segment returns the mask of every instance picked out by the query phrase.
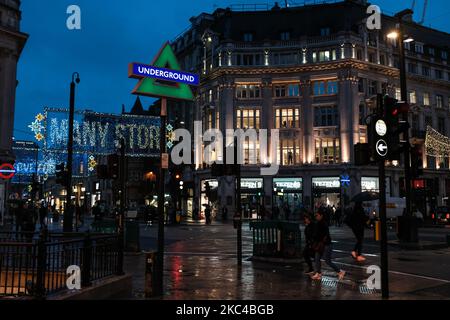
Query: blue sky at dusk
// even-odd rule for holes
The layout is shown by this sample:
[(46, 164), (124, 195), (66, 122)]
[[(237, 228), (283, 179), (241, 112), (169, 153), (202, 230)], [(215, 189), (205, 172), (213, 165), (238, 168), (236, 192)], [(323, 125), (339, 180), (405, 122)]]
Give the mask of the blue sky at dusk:
[[(130, 94), (137, 81), (127, 78), (128, 63), (133, 61), (149, 63), (163, 43), (167, 40), (172, 40), (189, 26), (189, 18), (204, 12), (212, 12), (218, 7), (224, 7), (237, 3), (267, 3), (266, 1), (200, 0), (134, 0), (130, 1), (116, 0), (103, 1), (85, 0), (23, 0), (21, 8), (23, 12), (21, 30), (30, 36), (19, 62), (17, 77), (20, 83), (17, 88), (14, 136), (18, 139), (32, 140), (33, 136), (26, 133), (28, 124), (33, 121), (35, 115), (45, 107), (68, 107), (71, 76), (74, 71), (80, 72), (81, 82), (76, 88), (76, 109), (89, 109), (101, 112), (120, 113), (122, 103), (129, 110), (136, 97)], [(430, 0), (424, 25), (450, 33), (450, 6), (448, 0)], [(82, 30), (69, 31), (66, 27), (66, 8), (72, 4), (80, 5), (82, 12)], [(393, 13), (411, 6), (412, 0), (376, 0), (371, 2), (378, 5), (387, 13)], [(418, 0), (416, 6), (416, 19), (422, 13), (423, 0)], [(143, 99), (146, 108), (150, 103), (151, 99)]]

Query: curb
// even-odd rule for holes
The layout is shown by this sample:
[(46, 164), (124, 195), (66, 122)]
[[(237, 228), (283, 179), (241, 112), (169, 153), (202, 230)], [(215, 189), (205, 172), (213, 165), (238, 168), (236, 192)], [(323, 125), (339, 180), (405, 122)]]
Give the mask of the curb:
[(396, 247), (400, 247), (401, 249), (412, 250), (432, 250), (445, 249), (449, 247), (449, 244), (445, 243), (446, 242), (432, 243), (402, 243), (398, 241), (390, 241), (389, 240), (388, 245)]

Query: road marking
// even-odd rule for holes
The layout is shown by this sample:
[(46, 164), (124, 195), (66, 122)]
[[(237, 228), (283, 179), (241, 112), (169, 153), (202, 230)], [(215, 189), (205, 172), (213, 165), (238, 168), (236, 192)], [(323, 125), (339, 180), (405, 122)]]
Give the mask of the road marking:
[[(387, 272), (394, 274), (412, 277), (424, 279), (429, 280), (446, 283), (450, 283), (450, 280), (441, 279), (437, 278), (419, 275), (401, 272), (397, 271), (390, 270)], [(355, 265), (353, 264), (349, 264), (341, 262), (337, 262), (335, 263), (340, 264), (345, 266), (349, 266), (354, 268), (365, 269), (366, 271), (367, 267)]]
[[(345, 253), (351, 255), (351, 253), (347, 251), (333, 249), (332, 251), (335, 252), (341, 253)], [(379, 257), (379, 255), (374, 254), (364, 253), (363, 256)]]
[[(197, 255), (214, 256), (235, 256), (238, 254), (234, 253), (216, 253), (198, 252), (167, 252), (164, 254), (171, 255), (182, 255), (180, 256), (189, 255), (193, 256)], [(249, 252), (246, 254), (251, 256), (253, 252)], [(246, 255), (245, 251), (244, 253), (243, 251), (243, 255)]]

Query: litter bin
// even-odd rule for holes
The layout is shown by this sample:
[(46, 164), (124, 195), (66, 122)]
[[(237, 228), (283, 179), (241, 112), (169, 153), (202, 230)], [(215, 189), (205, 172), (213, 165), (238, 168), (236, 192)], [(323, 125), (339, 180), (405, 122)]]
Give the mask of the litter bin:
[(139, 252), (140, 250), (140, 233), (139, 222), (135, 220), (126, 220), (125, 223), (125, 235), (124, 233), (125, 241), (125, 251), (132, 252)]
[(153, 287), (155, 283), (154, 279), (155, 273), (155, 268), (156, 262), (157, 252), (150, 252), (146, 254), (145, 267), (145, 283), (144, 290), (146, 299), (147, 298), (152, 297), (154, 292)]

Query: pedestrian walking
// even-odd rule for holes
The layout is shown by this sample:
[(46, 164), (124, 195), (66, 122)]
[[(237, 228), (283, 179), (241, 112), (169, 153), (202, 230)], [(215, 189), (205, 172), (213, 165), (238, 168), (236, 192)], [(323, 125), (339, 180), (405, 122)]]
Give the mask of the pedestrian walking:
[(303, 252), (303, 256), (306, 263), (308, 267), (307, 271), (304, 273), (310, 275), (314, 273), (313, 265), (312, 263), (312, 259), (314, 259), (315, 253), (313, 248), (314, 238), (314, 224), (312, 223), (312, 219), (310, 215), (306, 214), (303, 216), (305, 228), (304, 230), (305, 242), (305, 246)]
[(361, 202), (356, 202), (352, 212), (350, 216), (348, 217), (347, 222), (353, 233), (355, 235), (356, 241), (354, 249), (351, 253), (352, 256), (356, 261), (361, 262), (365, 261), (366, 259), (362, 254), (362, 250), (364, 235), (364, 231), (368, 220)]
[(340, 206), (336, 209), (335, 214), (335, 226), (340, 227), (341, 227), (342, 221), (342, 207)]
[(207, 225), (211, 224), (211, 208), (208, 204), (205, 209), (205, 215), (206, 223)]
[(197, 205), (196, 204), (193, 210), (192, 215), (193, 220), (198, 220), (199, 218), (199, 209)]
[(318, 212), (315, 214), (316, 222), (317, 220), (314, 230), (313, 242), (313, 246), (315, 253), (315, 271), (314, 275), (311, 275), (311, 279), (316, 280), (321, 280), (322, 275), (321, 268), (321, 259), (323, 256), (325, 261), (337, 274), (339, 281), (343, 279), (345, 275), (345, 271), (337, 267), (332, 261), (332, 251), (331, 238), (328, 226), (325, 220), (323, 212)]
[(222, 219), (223, 221), (227, 221), (228, 210), (226, 206), (223, 206), (222, 211)]
[(44, 228), (46, 224), (45, 221), (47, 217), (48, 213), (48, 211), (47, 207), (43, 201), (42, 201), (40, 206), (39, 209), (39, 214), (40, 228), (42, 229)]

